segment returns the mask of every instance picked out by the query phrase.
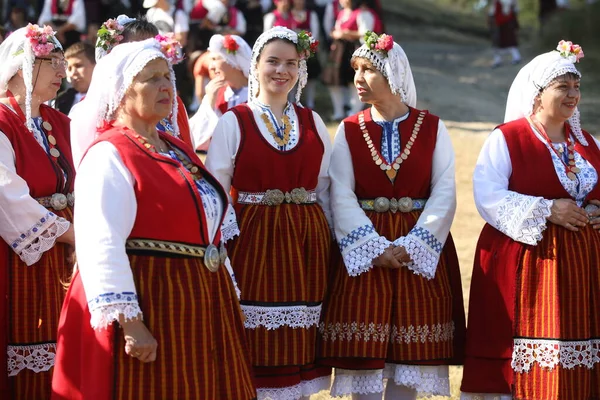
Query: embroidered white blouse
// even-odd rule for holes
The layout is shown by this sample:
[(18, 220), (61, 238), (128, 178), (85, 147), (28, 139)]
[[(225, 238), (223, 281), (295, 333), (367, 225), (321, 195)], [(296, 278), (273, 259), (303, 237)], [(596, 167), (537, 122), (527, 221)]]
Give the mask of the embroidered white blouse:
[[(215, 129), (206, 160), (206, 167), (219, 181), (227, 193), (229, 193), (235, 166), (235, 159), (240, 145), (241, 135), (237, 118), (233, 112), (227, 112), (220, 119)], [(330, 179), (328, 172), (331, 154), (331, 142), (327, 128), (318, 114), (312, 111), (318, 134), (322, 141), (325, 149), (321, 164), (316, 191), (318, 203), (322, 208), (331, 227), (330, 201), (329, 196)], [(285, 112), (292, 125), (289, 143), (283, 147), (278, 146), (261, 117), (262, 112), (270, 113), (269, 107), (252, 102), (249, 104), (260, 132), (268, 143), (275, 148), (284, 151), (288, 151), (294, 148), (298, 143), (299, 136), (298, 117), (293, 106), (289, 102)], [(236, 220), (229, 219), (229, 224), (235, 224), (235, 229), (224, 225), (224, 229), (230, 231), (234, 229), (239, 233)], [(273, 125), (278, 126), (275, 120)]]
[[(450, 230), (456, 207), (456, 192), (454, 176), (454, 154), (449, 135), (444, 123), (440, 120), (438, 126), (436, 143), (432, 162), (431, 193), (423, 211), (416, 224), (407, 235), (389, 240), (377, 232), (372, 223), (360, 206), (355, 191), (355, 179), (351, 155), (345, 132), (344, 123), (340, 124), (335, 139), (330, 169), (331, 183), (331, 202), (336, 236), (349, 275), (356, 276), (373, 268), (372, 262), (391, 245), (403, 245), (412, 259), (406, 266), (415, 273), (430, 279), (434, 277), (441, 252)], [(407, 118), (408, 114), (391, 122), (382, 121), (373, 116), (374, 121), (385, 127), (382, 137), (382, 153), (386, 159), (395, 159), (400, 152), (398, 125), (401, 121)]]
[[(70, 222), (58, 216), (38, 203), (35, 199), (31, 197), (28, 185), (16, 172), (16, 157), (14, 149), (7, 136), (0, 130), (0, 237), (18, 254), (22, 261), (28, 265), (33, 265), (40, 259), (43, 254), (54, 246), (56, 239), (64, 234), (70, 228)], [(33, 134), (40, 146), (48, 153), (49, 146), (44, 142), (42, 134), (39, 130), (39, 121), (34, 120), (34, 129)]]
[[(199, 151), (207, 151), (213, 134), (220, 117), (223, 115), (219, 109), (213, 109), (210, 104), (207, 97), (205, 96), (197, 112), (189, 121), (189, 125), (194, 144), (195, 149)], [(228, 109), (235, 106), (246, 102), (248, 97), (248, 88), (244, 87), (236, 92), (228, 86), (224, 94), (224, 100), (227, 101)]]
[[(551, 213), (552, 200), (523, 194), (508, 190), (508, 182), (512, 172), (512, 168), (509, 151), (503, 134), (500, 129), (496, 129), (490, 135), (485, 142), (481, 151), (474, 171), (473, 180), (475, 203), (480, 214), (486, 222), (514, 240), (525, 244), (536, 245), (543, 237), (543, 232), (546, 228), (547, 220)], [(554, 146), (557, 150), (566, 149), (566, 143), (557, 143), (549, 144), (536, 129), (533, 125), (533, 131), (538, 139), (545, 144), (552, 157), (554, 169), (561, 183), (566, 190), (581, 207), (585, 198), (593, 189), (598, 181), (598, 174), (591, 164), (578, 153), (574, 153), (576, 165), (580, 170), (575, 181), (570, 180), (566, 175), (564, 165), (550, 146)], [(594, 138), (596, 145), (600, 146), (600, 142)]]
[[(136, 290), (125, 247), (125, 243), (133, 227), (137, 211), (137, 203), (134, 190), (135, 179), (125, 166), (116, 148), (110, 142), (102, 142), (91, 147), (81, 162), (75, 186), (75, 195), (77, 199), (75, 207), (75, 229), (77, 260), (91, 315), (91, 325), (96, 329), (106, 328), (122, 314), (127, 320), (142, 314), (137, 299)], [(224, 207), (213, 186), (201, 178), (197, 183), (205, 209), (206, 222), (211, 239), (217, 234), (220, 220)], [(226, 265), (235, 284), (231, 267), (227, 260)]]

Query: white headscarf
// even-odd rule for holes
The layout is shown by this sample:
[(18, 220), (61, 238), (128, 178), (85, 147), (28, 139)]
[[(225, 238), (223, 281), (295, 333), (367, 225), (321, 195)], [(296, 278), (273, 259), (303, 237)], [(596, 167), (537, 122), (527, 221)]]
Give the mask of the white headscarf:
[[(392, 47), (389, 51), (385, 52), (372, 49), (367, 43), (364, 44), (353, 53), (352, 57), (367, 58), (380, 73), (387, 79), (390, 89), (394, 95), (400, 95), (402, 102), (411, 107), (416, 107), (417, 99), (417, 93), (411, 68), (406, 54), (400, 45), (394, 42)], [(380, 38), (385, 35), (381, 34)]]
[(150, 61), (160, 58), (166, 60), (169, 65), (171, 80), (173, 87), (172, 121), (175, 132), (179, 132), (177, 124), (177, 102), (175, 82), (175, 76), (168, 58), (162, 53), (160, 43), (153, 38), (138, 42), (125, 43), (113, 48), (111, 52), (100, 60), (94, 69), (91, 83), (85, 99), (80, 103), (81, 107), (73, 117), (71, 123), (73, 156), (75, 165), (79, 164), (80, 158), (97, 137), (97, 129), (105, 123), (114, 120), (116, 112), (119, 107), (124, 96), (133, 82), (134, 78), (139, 74)]
[[(260, 35), (253, 46), (249, 80), (249, 92), (248, 101), (251, 102), (255, 101), (258, 93), (260, 84), (258, 79), (257, 62), (260, 55), (265, 45), (274, 38), (282, 39), (286, 39), (297, 45), (298, 43), (298, 36), (296, 32), (287, 28), (279, 26), (276, 26), (266, 31)], [(305, 59), (301, 59), (299, 65), (298, 85), (296, 93), (296, 102), (299, 104), (302, 90), (306, 85), (308, 77), (307, 68), (307, 64)]]
[[(12, 77), (22, 68), (23, 74), (23, 78), (26, 91), (26, 97), (25, 101), (26, 109), (26, 125), (29, 130), (33, 130), (33, 122), (31, 116), (31, 102), (33, 90), (33, 66), (36, 58), (34, 52), (31, 42), (26, 36), (30, 26), (15, 30), (0, 46), (0, 91), (5, 92)], [(54, 36), (51, 36), (49, 42), (54, 45), (54, 48), (62, 50), (62, 46)], [(32, 27), (37, 27), (37, 25), (32, 25)], [(46, 28), (43, 25), (41, 29)]]
[[(565, 57), (557, 51), (553, 51), (537, 56), (520, 70), (512, 84), (508, 95), (504, 122), (508, 122), (525, 117), (529, 117), (533, 112), (534, 102), (537, 95), (555, 79), (568, 73), (573, 73), (581, 78), (581, 73), (577, 70), (571, 57)], [(580, 122), (580, 114), (577, 108), (574, 113), (568, 121), (572, 131), (577, 140), (583, 145), (587, 146), (588, 143), (582, 133)]]
[[(234, 68), (242, 71), (247, 78), (249, 76), (252, 54), (252, 50), (245, 40), (236, 35), (228, 35), (224, 36), (219, 34), (214, 34), (209, 41), (208, 51), (219, 54), (226, 62), (228, 64)], [(234, 54), (228, 51), (224, 46), (225, 38), (229, 37), (237, 43), (238, 47)]]

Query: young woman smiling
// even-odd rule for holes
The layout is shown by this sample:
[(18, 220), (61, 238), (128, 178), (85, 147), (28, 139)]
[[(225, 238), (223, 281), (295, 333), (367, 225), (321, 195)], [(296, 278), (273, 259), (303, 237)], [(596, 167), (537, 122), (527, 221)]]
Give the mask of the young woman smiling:
[(262, 34), (254, 45), (249, 80), (249, 103), (235, 107), (223, 115), (216, 128), (208, 151), (207, 166), (231, 195), (236, 214), (227, 231), (235, 232), (239, 223), (239, 235), (229, 245), (232, 263), (241, 292), (241, 304), (246, 318), (245, 325), (251, 351), (259, 399), (300, 399), (329, 387), (330, 369), (315, 366), (315, 338), (325, 292), (331, 233), (328, 222), (329, 208), (329, 175), (330, 140), (327, 129), (317, 113), (288, 101), (288, 93), (298, 84), (297, 100), (307, 80), (306, 59), (315, 45), (305, 32), (297, 33), (286, 28), (276, 27)]

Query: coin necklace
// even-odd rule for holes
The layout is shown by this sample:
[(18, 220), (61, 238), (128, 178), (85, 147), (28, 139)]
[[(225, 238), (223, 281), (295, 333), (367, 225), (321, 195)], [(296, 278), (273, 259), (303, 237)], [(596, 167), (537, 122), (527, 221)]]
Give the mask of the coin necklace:
[(557, 156), (565, 168), (565, 171), (568, 178), (573, 181), (577, 179), (576, 174), (581, 171), (576, 165), (574, 157), (574, 152), (575, 146), (573, 141), (571, 138), (569, 126), (565, 123), (565, 138), (567, 145), (567, 155), (568, 163), (565, 163), (561, 154), (564, 151), (557, 151), (554, 147), (542, 124), (538, 121), (532, 118), (528, 118), (529, 122), (533, 124), (541, 134), (548, 144), (550, 148)]
[[(169, 147), (171, 152), (175, 155), (184, 168), (188, 170), (192, 176), (193, 180), (195, 181), (201, 178), (201, 174), (198, 174), (199, 168), (195, 165), (178, 149), (171, 145), (167, 142), (168, 147)], [(134, 138), (138, 140), (145, 148), (154, 153), (158, 153), (156, 146), (148, 142), (146, 138), (134, 132), (133, 133)]]
[(426, 113), (424, 111), (420, 111), (413, 129), (411, 136), (406, 144), (404, 149), (390, 165), (385, 160), (381, 155), (380, 151), (376, 149), (366, 126), (364, 116), (364, 111), (358, 115), (359, 122), (359, 126), (363, 134), (363, 137), (368, 147), (374, 162), (385, 172), (389, 180), (393, 183), (396, 177), (401, 164), (406, 160), (407, 160), (411, 152), (411, 149), (419, 133), (424, 117)]
[[(42, 127), (47, 139), (49, 149), (49, 153), (53, 158), (58, 159), (61, 154), (57, 147), (57, 141), (55, 137), (52, 133), (53, 128), (50, 122), (46, 121), (42, 119)], [(23, 122), (26, 122), (26, 118), (24, 114), (13, 95), (8, 89), (6, 92), (11, 106)]]
[(269, 132), (272, 136), (278, 146), (283, 147), (287, 145), (290, 140), (291, 128), (292, 128), (290, 120), (286, 113), (282, 116), (283, 129), (283, 134), (281, 138), (278, 134), (279, 130), (280, 131), (279, 127), (275, 128), (273, 124), (272, 119), (269, 114), (263, 112), (261, 115), (261, 119), (265, 124)]

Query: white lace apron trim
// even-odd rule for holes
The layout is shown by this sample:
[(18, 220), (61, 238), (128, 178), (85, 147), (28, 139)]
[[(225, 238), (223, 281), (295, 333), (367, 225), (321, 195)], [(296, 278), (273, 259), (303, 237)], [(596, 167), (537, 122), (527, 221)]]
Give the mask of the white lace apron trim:
[(392, 379), (396, 385), (403, 386), (416, 390), (420, 397), (437, 396), (450, 396), (449, 369), (447, 365), (439, 366), (424, 366), (414, 365), (386, 364), (383, 374), (384, 378)]
[(411, 325), (407, 327), (403, 326), (399, 327), (394, 326), (392, 329), (392, 342), (397, 344), (424, 343), (428, 342), (431, 343), (447, 342), (453, 340), (455, 327), (454, 322), (453, 321), (445, 323), (440, 323), (432, 325), (425, 325), (415, 326)]
[(356, 322), (346, 323), (339, 323), (326, 324), (321, 322), (319, 326), (319, 331), (324, 341), (329, 341), (334, 342), (338, 340), (341, 341), (350, 341), (354, 340), (367, 342), (371, 341), (384, 343), (389, 341), (390, 335), (390, 324)]
[(282, 388), (257, 388), (257, 400), (297, 400), (304, 396), (308, 397), (321, 391), (329, 389), (331, 382), (331, 376), (325, 376), (308, 381), (304, 381), (296, 385)]
[(54, 366), (56, 351), (56, 343), (43, 343), (45, 344), (19, 346), (8, 345), (7, 349), (8, 369), (8, 376), (16, 376), (21, 370), (28, 369), (36, 373), (44, 372), (49, 370)]
[(330, 393), (332, 397), (350, 396), (352, 394), (362, 394), (383, 393), (384, 389), (383, 376), (383, 370), (351, 370), (336, 368), (335, 371), (335, 376)]
[(272, 307), (248, 305), (240, 305), (246, 317), (245, 323), (245, 327), (249, 329), (255, 329), (262, 326), (269, 330), (277, 329), (283, 326), (288, 326), (294, 328), (309, 328), (312, 326), (316, 326), (319, 322), (322, 307), (320, 304), (316, 306), (307, 306), (305, 305)]
[(533, 364), (537, 362), (540, 367), (549, 369), (551, 370), (558, 365), (567, 369), (572, 369), (576, 367), (585, 367), (590, 369), (600, 362), (600, 339), (577, 341), (569, 341), (534, 339), (513, 339), (513, 350), (511, 366), (516, 373), (529, 372)]
[(482, 393), (469, 393), (461, 392), (460, 400), (513, 400), (512, 395), (508, 394), (502, 394), (494, 393), (496, 394)]

